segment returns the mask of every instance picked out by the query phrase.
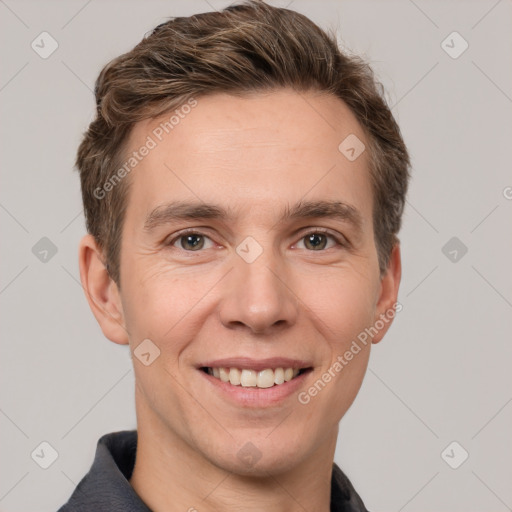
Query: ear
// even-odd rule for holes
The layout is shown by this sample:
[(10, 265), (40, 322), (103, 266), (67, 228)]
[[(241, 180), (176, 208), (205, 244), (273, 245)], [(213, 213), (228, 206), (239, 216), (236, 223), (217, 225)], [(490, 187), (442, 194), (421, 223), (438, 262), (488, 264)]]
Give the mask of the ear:
[(114, 343), (125, 344), (129, 343), (128, 333), (126, 329), (123, 311), (118, 287), (109, 275), (103, 260), (102, 252), (92, 235), (89, 234), (83, 237), (79, 245), (79, 262), (81, 283), (90, 307), (105, 336)]
[(376, 307), (376, 315), (374, 321), (374, 325), (380, 327), (372, 339), (372, 343), (376, 344), (381, 341), (391, 325), (396, 313), (401, 310), (402, 306), (397, 303), (398, 292), (401, 278), (401, 256), (399, 242), (393, 248), (390, 257), (387, 270), (381, 280), (379, 298)]

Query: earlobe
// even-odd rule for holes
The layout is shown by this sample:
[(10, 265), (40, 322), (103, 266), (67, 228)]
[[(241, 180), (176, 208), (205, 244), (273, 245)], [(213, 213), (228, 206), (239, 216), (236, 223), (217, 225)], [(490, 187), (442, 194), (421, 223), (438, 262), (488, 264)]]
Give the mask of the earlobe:
[(79, 247), (79, 262), (81, 283), (90, 307), (105, 336), (114, 343), (125, 344), (129, 343), (128, 333), (126, 329), (121, 301), (117, 285), (110, 277), (103, 261), (102, 252), (93, 236), (89, 234), (82, 238)]
[(398, 294), (401, 277), (401, 254), (398, 242), (393, 248), (390, 257), (387, 270), (381, 280), (381, 289), (379, 298), (376, 307), (376, 316), (374, 320), (374, 324), (377, 331), (371, 342), (375, 344), (381, 341), (388, 330), (396, 314), (402, 308), (397, 308)]

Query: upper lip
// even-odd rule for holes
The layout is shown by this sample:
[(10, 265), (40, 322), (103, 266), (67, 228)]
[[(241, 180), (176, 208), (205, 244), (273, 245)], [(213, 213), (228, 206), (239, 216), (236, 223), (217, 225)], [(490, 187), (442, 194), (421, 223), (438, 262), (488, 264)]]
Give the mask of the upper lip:
[(304, 369), (313, 366), (310, 362), (304, 360), (280, 357), (276, 357), (261, 359), (256, 359), (245, 357), (232, 357), (206, 361), (198, 365), (198, 368), (202, 368), (206, 367), (217, 368), (223, 367), (226, 368), (249, 369), (259, 371), (267, 369), (284, 368)]

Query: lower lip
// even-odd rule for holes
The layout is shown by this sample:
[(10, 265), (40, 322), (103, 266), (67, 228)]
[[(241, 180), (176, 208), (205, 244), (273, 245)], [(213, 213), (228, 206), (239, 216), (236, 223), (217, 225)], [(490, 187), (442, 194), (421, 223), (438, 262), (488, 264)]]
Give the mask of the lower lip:
[(224, 397), (240, 406), (255, 408), (261, 408), (268, 407), (279, 404), (284, 400), (292, 395), (303, 385), (306, 378), (311, 372), (311, 369), (299, 375), (293, 379), (282, 384), (266, 388), (235, 386), (210, 375), (202, 370), (198, 370), (211, 386)]

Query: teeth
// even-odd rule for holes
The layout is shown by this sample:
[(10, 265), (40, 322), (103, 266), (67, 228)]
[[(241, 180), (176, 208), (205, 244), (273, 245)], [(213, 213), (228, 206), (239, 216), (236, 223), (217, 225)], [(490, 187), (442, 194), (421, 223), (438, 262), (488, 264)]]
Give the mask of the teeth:
[(236, 368), (230, 368), (229, 375), (229, 380), (232, 385), (240, 385), (241, 381), (241, 371)]
[(241, 376), (240, 380), (241, 386), (246, 387), (253, 387), (257, 386), (257, 375), (255, 371), (246, 369), (241, 370)]
[(284, 369), (282, 368), (276, 368), (276, 369), (274, 372), (274, 383), (279, 385), (284, 383)]
[(274, 373), (272, 369), (266, 369), (259, 372), (258, 371), (257, 382), (257, 387), (262, 388), (268, 388), (273, 386), (274, 384)]
[(221, 368), (207, 368), (208, 374), (220, 379), (221, 381), (230, 383), (235, 386), (265, 388), (269, 388), (275, 385), (280, 385), (293, 379), (299, 374), (300, 369), (296, 368), (287, 368), (265, 369), (261, 371), (257, 371), (249, 369), (243, 369), (219, 367)]

